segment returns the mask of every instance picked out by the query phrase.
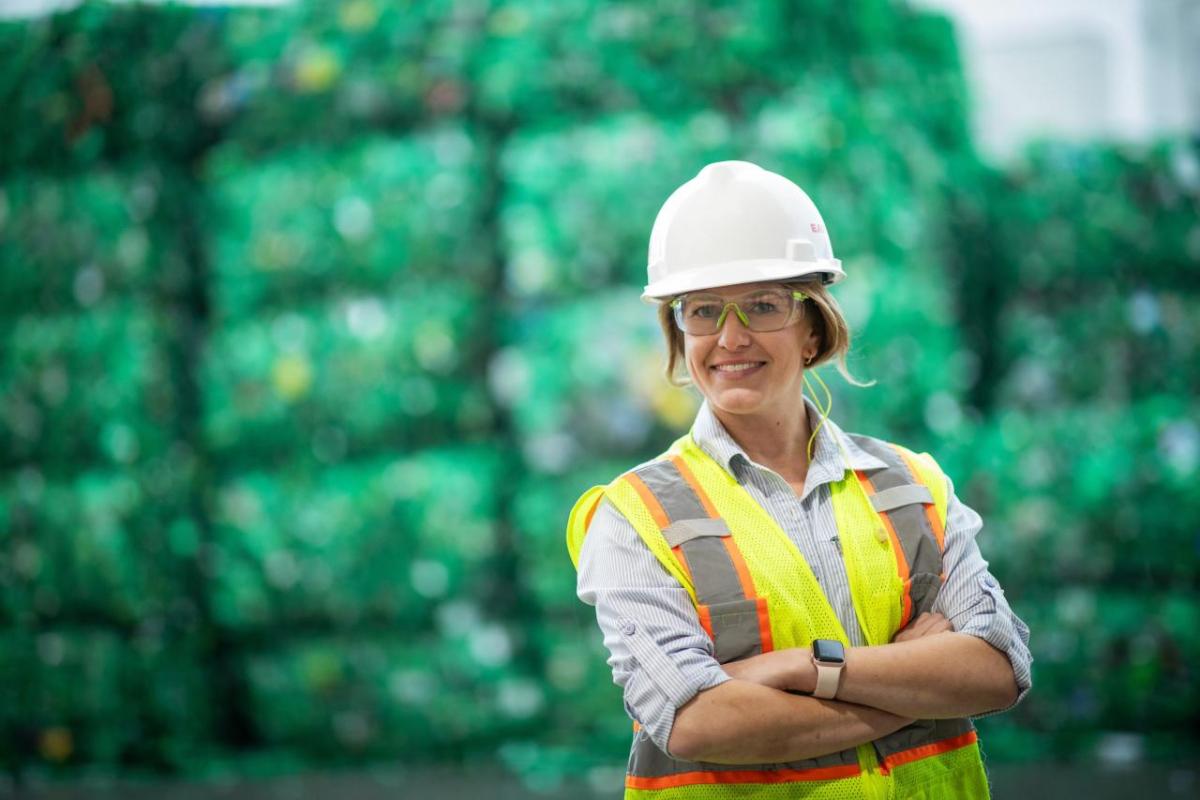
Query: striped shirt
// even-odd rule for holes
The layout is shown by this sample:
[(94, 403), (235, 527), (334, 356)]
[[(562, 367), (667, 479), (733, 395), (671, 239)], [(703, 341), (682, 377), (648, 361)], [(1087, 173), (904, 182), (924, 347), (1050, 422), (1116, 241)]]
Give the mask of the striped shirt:
[[(677, 709), (699, 692), (729, 680), (715, 659), (711, 640), (701, 626), (687, 591), (663, 568), (624, 516), (606, 500), (597, 509), (579, 555), (577, 594), (581, 600), (595, 607), (616, 684), (622, 687), (626, 712), (643, 726), (655, 743), (665, 752)], [(866, 644), (854, 610), (832, 508), (830, 484), (842, 480), (846, 471), (882, 467), (883, 463), (860, 448), (828, 418), (818, 431), (802, 495), (798, 495), (779, 474), (750, 460), (704, 402), (691, 431), (698, 446), (723, 466), (777, 522), (813, 569), (853, 647)], [(1032, 685), (1028, 627), (1013, 612), (975, 541), (983, 523), (977, 513), (959, 501), (947, 476), (947, 514), (943, 563), (946, 579), (932, 609), (948, 618), (955, 631), (977, 636), (1008, 655), (1022, 700)], [(816, 425), (816, 408), (806, 399), (810, 423)]]

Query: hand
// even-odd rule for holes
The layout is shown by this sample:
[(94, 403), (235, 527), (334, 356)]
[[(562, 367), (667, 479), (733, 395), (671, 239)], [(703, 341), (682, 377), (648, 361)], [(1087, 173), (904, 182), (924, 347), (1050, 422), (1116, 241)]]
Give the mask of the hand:
[(807, 648), (789, 648), (757, 655), (747, 658), (722, 664), (722, 668), (730, 677), (766, 686), (783, 691), (802, 691), (811, 692), (815, 684), (815, 670), (811, 662), (811, 651)]
[(909, 641), (940, 633), (954, 631), (951, 622), (941, 614), (936, 612), (924, 612), (894, 636), (893, 642)]

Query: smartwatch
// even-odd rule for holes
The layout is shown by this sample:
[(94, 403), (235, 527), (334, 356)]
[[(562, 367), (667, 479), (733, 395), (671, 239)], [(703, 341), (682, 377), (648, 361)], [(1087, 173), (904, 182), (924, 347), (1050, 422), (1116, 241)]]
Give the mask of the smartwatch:
[(817, 684), (812, 696), (822, 699), (834, 699), (838, 690), (841, 673), (845, 664), (845, 652), (843, 644), (839, 640), (823, 639), (817, 639), (812, 642), (812, 658), (817, 670)]

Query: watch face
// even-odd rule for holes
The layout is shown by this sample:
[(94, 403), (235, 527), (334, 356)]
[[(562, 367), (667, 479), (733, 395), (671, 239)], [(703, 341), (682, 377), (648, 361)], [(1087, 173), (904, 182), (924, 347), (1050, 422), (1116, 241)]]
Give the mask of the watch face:
[(812, 650), (815, 658), (819, 661), (831, 663), (844, 663), (844, 648), (841, 642), (835, 640), (819, 639), (814, 641)]

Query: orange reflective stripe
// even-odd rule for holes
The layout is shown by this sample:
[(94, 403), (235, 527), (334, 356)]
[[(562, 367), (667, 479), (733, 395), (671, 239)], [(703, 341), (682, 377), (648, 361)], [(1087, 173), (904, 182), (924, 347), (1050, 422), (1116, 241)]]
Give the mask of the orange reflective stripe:
[(638, 721), (634, 720), (632, 724), (633, 732), (636, 734), (641, 729), (641, 725)]
[(959, 736), (906, 750), (891, 755), (882, 760), (880, 764), (880, 772), (885, 775), (898, 766), (925, 758), (938, 755), (970, 745), (976, 742), (978, 738), (976, 731), (970, 731)]
[(940, 551), (944, 553), (944, 528), (941, 522), (935, 504), (923, 504), (925, 513), (935, 537)]
[(722, 537), (722, 540), (737, 574), (745, 597), (756, 601), (756, 611), (762, 648), (762, 652), (770, 652), (773, 648), (773, 641), (769, 618), (769, 609), (764, 598), (757, 596), (751, 575), (743, 557), (732, 536)]
[[(756, 600), (756, 610), (762, 648), (762, 652), (770, 652), (773, 648), (773, 640), (770, 624), (769, 609), (765, 600), (757, 596), (749, 569), (733, 536), (726, 536), (722, 539), (739, 579), (745, 598)], [(681, 456), (677, 455), (670, 459), (684, 479), (693, 490), (710, 518), (719, 518), (719, 514), (702, 486), (690, 468)], [(701, 622), (712, 637), (711, 620), (707, 606), (703, 606), (700, 610)]]
[(675, 556), (683, 571), (690, 581), (694, 584), (694, 580), (691, 573), (690, 569), (681, 545), (677, 545), (672, 548), (672, 552)]
[[(774, 649), (770, 623), (769, 608), (765, 600), (757, 596), (750, 571), (732, 535), (726, 535), (721, 538), (736, 572), (744, 595), (748, 599), (756, 599), (756, 613), (763, 653)], [(720, 519), (719, 515), (710, 498), (682, 456), (676, 455), (669, 458), (711, 519)], [(670, 524), (670, 520), (655, 496), (633, 471), (624, 476), (638, 493), (660, 529), (664, 529)], [(713, 631), (710, 612), (707, 606), (698, 604), (697, 609), (701, 624), (712, 639), (716, 640)], [(688, 578), (693, 579), (682, 546), (674, 546), (672, 551)]]
[[(897, 572), (902, 582), (902, 613), (900, 621), (900, 628), (904, 628), (908, 623), (912, 614), (912, 606), (910, 568), (897, 534), (887, 512), (877, 512), (890, 538), (893, 552), (897, 567)], [(869, 497), (875, 493), (875, 486), (861, 469), (855, 473)]]
[(744, 594), (747, 599), (757, 597), (749, 570), (739, 549), (731, 536), (723, 536), (721, 540), (727, 551), (737, 574)]
[(715, 507), (689, 467), (680, 455), (676, 455), (670, 459), (686, 482), (694, 491), (709, 517), (714, 519), (719, 517)]
[(892, 543), (897, 563), (897, 571), (901, 579), (908, 583), (910, 576), (909, 567), (897, 534), (887, 512), (881, 512), (879, 515)]
[(762, 652), (769, 652), (773, 650), (773, 639), (770, 626), (769, 609), (765, 598), (757, 597), (756, 601), (758, 621), (760, 633), (760, 639)]
[(654, 495), (645, 484), (633, 471), (625, 475), (624, 479), (635, 489), (661, 531), (669, 525), (669, 518)]
[(901, 617), (899, 623), (899, 629), (906, 628), (912, 617), (911, 579), (906, 579), (902, 585), (902, 595), (901, 599), (902, 609)]
[[(944, 527), (939, 517), (935, 503), (922, 504), (926, 516), (936, 540), (940, 552), (944, 552)], [(893, 447), (899, 453), (915, 480), (923, 485), (922, 477), (911, 457), (905, 451)]]
[(838, 779), (857, 777), (861, 772), (859, 765), (842, 765), (804, 770), (787, 769), (769, 770), (694, 771), (659, 777), (646, 777), (627, 775), (625, 785), (630, 789), (653, 790), (705, 784), (767, 784)]

